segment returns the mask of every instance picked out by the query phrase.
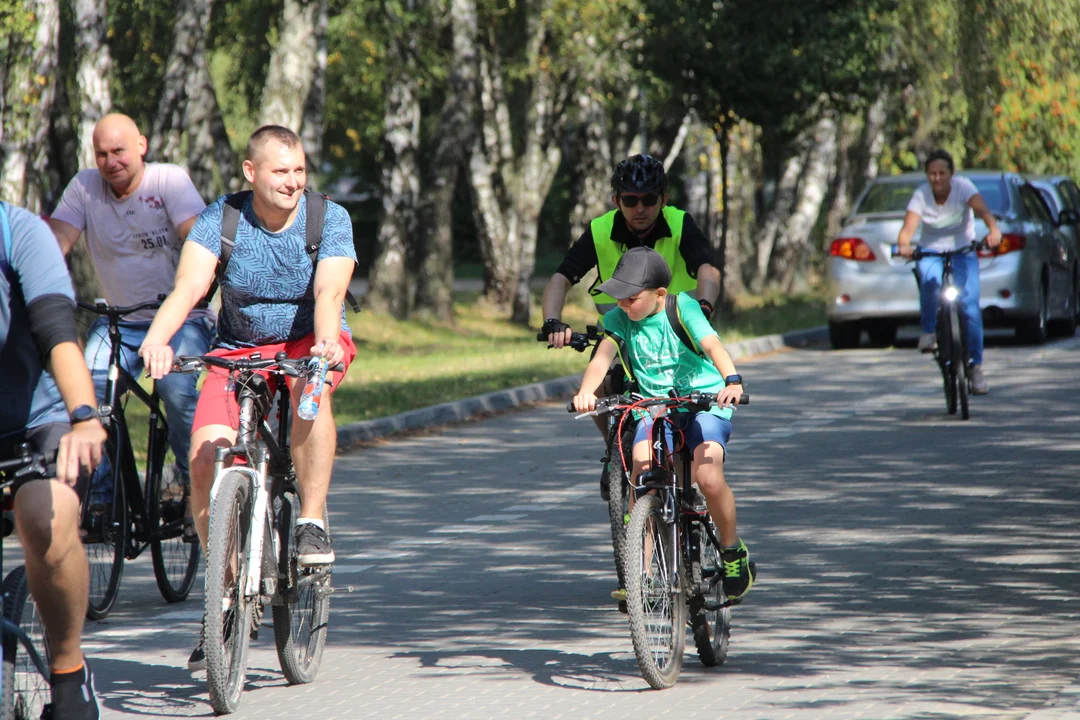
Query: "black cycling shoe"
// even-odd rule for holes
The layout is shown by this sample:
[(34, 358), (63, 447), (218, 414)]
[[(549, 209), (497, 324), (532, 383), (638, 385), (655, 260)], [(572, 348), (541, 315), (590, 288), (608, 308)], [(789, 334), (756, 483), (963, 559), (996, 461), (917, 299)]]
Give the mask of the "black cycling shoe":
[(54, 673), (50, 679), (51, 702), (45, 706), (41, 716), (42, 720), (98, 720), (100, 713), (95, 692), (93, 674), (85, 658), (82, 670), (71, 673), (65, 673), (59, 677)]

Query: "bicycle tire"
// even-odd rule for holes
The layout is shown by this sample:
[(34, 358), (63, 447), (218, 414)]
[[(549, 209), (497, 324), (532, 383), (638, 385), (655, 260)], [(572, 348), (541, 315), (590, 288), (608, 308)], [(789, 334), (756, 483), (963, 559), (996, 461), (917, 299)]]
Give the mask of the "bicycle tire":
[[(211, 507), (209, 539), (205, 577), (205, 606), (204, 645), (206, 656), (207, 681), (210, 703), (218, 715), (234, 712), (238, 707), (245, 684), (253, 605), (244, 595), (243, 586), (250, 562), (249, 533), (252, 512), (249, 479), (245, 473), (233, 470), (225, 472), (218, 482), (218, 489)], [(226, 570), (235, 566), (231, 586), (226, 585)], [(226, 619), (231, 623), (231, 636), (226, 644)], [(226, 602), (232, 610), (231, 616), (227, 615)]]
[[(14, 635), (7, 635), (3, 638), (2, 697), (0, 704), (0, 720), (38, 720), (41, 716), (45, 705), (52, 701), (48, 679), (43, 677)], [(3, 596), (3, 617), (21, 627), (48, 663), (48, 659), (43, 628), (39, 620), (35, 605), (30, 597), (24, 567), (20, 566), (11, 571), (0, 586), (0, 592)]]
[[(699, 657), (703, 665), (711, 667), (723, 664), (727, 658), (731, 627), (731, 608), (727, 607), (717, 610), (707, 610), (705, 604), (711, 602), (722, 602), (727, 599), (723, 592), (722, 577), (723, 568), (719, 548), (714, 544), (702, 523), (695, 523), (691, 533), (691, 551), (689, 560), (691, 597), (688, 604), (689, 620)], [(713, 523), (710, 518), (703, 522)]]
[[(275, 643), (282, 672), (290, 685), (311, 683), (315, 678), (319, 669), (327, 635), (332, 576), (328, 573), (316, 580), (314, 571), (299, 567), (294, 544), (296, 522), (300, 509), (300, 500), (295, 492), (288, 491), (275, 498), (275, 527), (279, 531), (278, 592), (284, 601), (273, 605), (272, 610)], [(323, 521), (329, 535), (328, 515), (324, 508)], [(301, 587), (305, 575), (309, 582)]]
[(605, 470), (608, 486), (608, 506), (614, 561), (620, 588), (625, 588), (625, 573), (623, 565), (623, 557), (625, 553), (627, 516), (629, 512), (629, 489), (620, 460), (614, 456), (617, 446), (612, 449), (611, 457)]
[(969, 411), (969, 403), (966, 350), (963, 344), (961, 323), (957, 306), (953, 305), (950, 309), (950, 319), (952, 343), (952, 365), (954, 369), (958, 402), (961, 419), (968, 420), (970, 416)]
[(154, 447), (160, 449), (149, 468), (147, 487), (149, 510), (150, 547), (155, 577), (160, 593), (167, 602), (176, 603), (186, 599), (195, 583), (201, 551), (199, 542), (184, 542), (184, 520), (187, 510), (188, 491), (176, 465), (168, 460), (175, 460), (167, 439), (167, 429), (163, 424), (157, 426)]
[[(89, 584), (87, 618), (95, 621), (104, 619), (110, 612), (116, 601), (122, 576), (130, 529), (123, 471), (124, 465), (123, 448), (118, 441), (117, 432), (114, 425), (108, 432), (105, 456), (110, 464), (108, 471), (112, 472), (113, 494), (110, 510), (106, 515), (100, 529), (100, 542), (84, 542), (89, 569)], [(90, 521), (89, 503), (84, 503), (83, 516), (84, 524)]]
[(950, 314), (946, 312), (939, 312), (937, 331), (938, 339), (938, 356), (943, 378), (946, 403), (947, 414), (952, 415), (956, 413), (957, 407), (957, 400), (955, 380), (955, 373), (952, 363), (953, 352), (952, 343), (952, 334), (950, 322)]
[(647, 683), (656, 690), (671, 687), (677, 680), (682, 668), (686, 634), (686, 597), (683, 589), (674, 585), (680, 551), (674, 546), (670, 524), (662, 519), (662, 500), (654, 495), (646, 495), (636, 501), (628, 526), (624, 562), (627, 584), (627, 606), (632, 640), (639, 668)]

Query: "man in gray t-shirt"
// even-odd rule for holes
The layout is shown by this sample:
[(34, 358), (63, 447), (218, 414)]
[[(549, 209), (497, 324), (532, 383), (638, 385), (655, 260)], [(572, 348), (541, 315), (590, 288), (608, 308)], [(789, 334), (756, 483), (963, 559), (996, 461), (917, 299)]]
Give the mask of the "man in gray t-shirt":
[[(181, 246), (205, 204), (184, 169), (172, 164), (143, 162), (148, 144), (133, 121), (125, 115), (109, 114), (96, 124), (93, 139), (97, 168), (80, 171), (69, 184), (49, 222), (65, 255), (84, 233), (87, 247), (110, 305), (129, 306), (154, 301), (172, 291)], [(187, 479), (191, 426), (198, 396), (195, 375), (171, 374), (156, 384), (165, 405), (169, 428), (169, 440), (182, 476)], [(176, 354), (199, 355), (208, 352), (213, 332), (213, 310), (196, 307), (171, 342)], [(99, 399), (103, 399), (110, 348), (106, 322), (100, 318), (89, 330), (85, 357), (91, 369)], [(155, 313), (151, 310), (133, 314), (121, 326), (124, 365), (136, 377), (143, 364), (135, 351), (142, 342)], [(108, 485), (95, 482), (97, 500), (104, 500)]]

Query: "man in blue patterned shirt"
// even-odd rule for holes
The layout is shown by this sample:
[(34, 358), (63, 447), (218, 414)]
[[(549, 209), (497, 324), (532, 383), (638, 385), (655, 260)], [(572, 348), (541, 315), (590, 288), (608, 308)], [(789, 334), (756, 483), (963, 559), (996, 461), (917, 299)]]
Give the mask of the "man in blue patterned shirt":
[[(245, 357), (256, 351), (269, 358), (283, 350), (291, 357), (324, 356), (330, 366), (343, 362), (347, 367), (356, 353), (342, 307), (356, 262), (350, 217), (344, 208), (328, 200), (316, 264), (308, 256), (306, 237), (307, 207), (305, 154), (298, 135), (281, 126), (263, 126), (250, 137), (242, 170), (253, 191), (243, 201), (230, 260), (220, 281), (222, 306), (212, 354), (228, 357)], [(170, 371), (174, 357), (168, 341), (213, 284), (221, 255), (222, 217), (228, 195), (209, 205), (196, 221), (182, 250), (173, 290), (159, 310), (139, 351), (151, 376), (158, 379)], [(291, 449), (303, 503), (297, 528), (298, 561), (305, 566), (333, 563), (334, 552), (322, 521), (336, 447), (336, 431), (329, 394), (324, 392), (318, 416), (307, 422), (294, 413), (304, 383), (294, 383)], [(209, 506), (216, 448), (233, 446), (239, 425), (235, 393), (227, 387), (227, 375), (211, 372), (204, 382), (193, 421), (190, 464), (192, 512), (205, 550), (209, 526)], [(189, 669), (198, 670), (206, 665), (201, 641), (189, 660)], [(339, 373), (327, 373), (330, 390), (337, 386)]]

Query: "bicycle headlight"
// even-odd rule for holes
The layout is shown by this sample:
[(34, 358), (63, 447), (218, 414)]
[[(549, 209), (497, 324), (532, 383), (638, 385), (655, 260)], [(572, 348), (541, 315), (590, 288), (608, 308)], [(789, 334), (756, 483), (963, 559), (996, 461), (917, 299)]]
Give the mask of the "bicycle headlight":
[(949, 286), (944, 289), (943, 295), (946, 299), (951, 302), (956, 300), (960, 293), (959, 289), (953, 286)]

